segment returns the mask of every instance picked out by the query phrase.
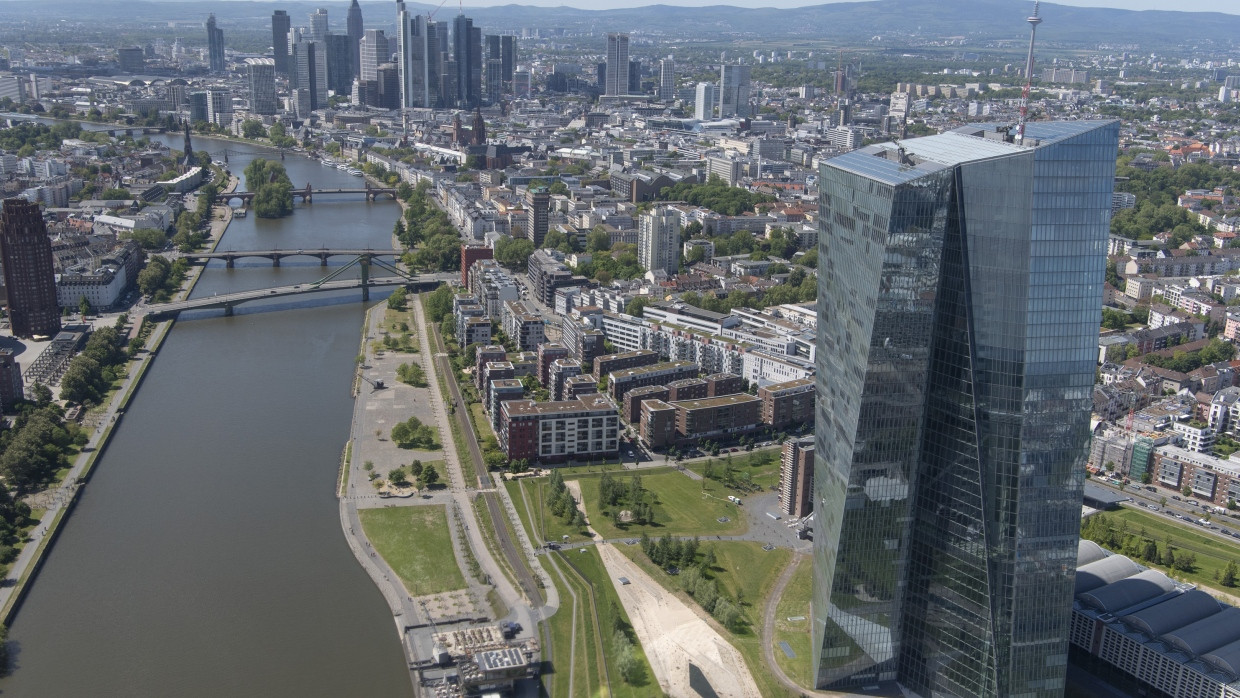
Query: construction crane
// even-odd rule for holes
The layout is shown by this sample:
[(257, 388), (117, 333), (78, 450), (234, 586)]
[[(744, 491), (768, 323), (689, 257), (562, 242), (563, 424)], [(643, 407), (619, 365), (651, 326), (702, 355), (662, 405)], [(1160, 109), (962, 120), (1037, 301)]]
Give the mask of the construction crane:
[(380, 390), (385, 388), (384, 380), (373, 380), (369, 378), (364, 375), (360, 375), (361, 378), (372, 386), (373, 390)]
[(1034, 45), (1036, 34), (1036, 28), (1043, 20), (1038, 16), (1040, 0), (1035, 0), (1035, 8), (1032, 16), (1028, 17), (1026, 21), (1031, 25), (1031, 32), (1028, 50), (1025, 72), (1026, 79), (1020, 103), (1017, 130), (1014, 139), (1017, 144), (1022, 144), (1023, 142), (1028, 110), (1028, 103), (1031, 87), (1032, 74), (1034, 63)]

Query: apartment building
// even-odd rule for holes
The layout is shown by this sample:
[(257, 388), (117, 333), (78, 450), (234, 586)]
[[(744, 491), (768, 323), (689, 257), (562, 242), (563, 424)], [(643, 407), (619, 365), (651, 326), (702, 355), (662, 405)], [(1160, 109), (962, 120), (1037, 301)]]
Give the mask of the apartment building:
[(758, 396), (762, 402), (762, 421), (776, 429), (781, 429), (787, 426), (812, 422), (814, 418), (815, 382), (814, 378), (803, 378), (795, 380), (763, 386), (758, 389)]
[(531, 400), (509, 400), (500, 404), (501, 422), (499, 434), (500, 445), (510, 460), (527, 459), (533, 462), (548, 463), (562, 462), (572, 459), (603, 457), (614, 457), (618, 451), (619, 435), (619, 417), (616, 404), (605, 395), (591, 394), (574, 400), (538, 403)]

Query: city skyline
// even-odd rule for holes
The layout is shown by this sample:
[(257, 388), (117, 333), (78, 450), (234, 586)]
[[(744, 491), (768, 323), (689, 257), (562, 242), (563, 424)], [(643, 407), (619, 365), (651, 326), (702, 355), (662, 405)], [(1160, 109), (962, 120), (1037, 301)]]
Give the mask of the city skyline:
[[(755, 9), (767, 8), (788, 9), (847, 3), (862, 3), (868, 0), (730, 0), (724, 3), (711, 0), (670, 0), (666, 2), (644, 2), (636, 5), (617, 0), (525, 0), (518, 2), (479, 2), (475, 0), (462, 0), (461, 5), (466, 8), (489, 8), (513, 5), (549, 8), (562, 7), (584, 10), (632, 9), (649, 6), (662, 5), (673, 7), (697, 7), (730, 6)], [(1048, 8), (1058, 5), (1082, 8), (1104, 8), (1143, 11), (1215, 12), (1226, 14), (1240, 15), (1240, 7), (1220, 8), (1215, 0), (1185, 0), (1176, 4), (1175, 8), (1168, 8), (1158, 0), (1061, 0), (1054, 3), (1044, 3)], [(276, 0), (276, 4), (294, 4), (293, 0)], [(220, 0), (220, 2), (239, 2), (245, 0)], [(19, 0), (0, 0), (4, 2)]]

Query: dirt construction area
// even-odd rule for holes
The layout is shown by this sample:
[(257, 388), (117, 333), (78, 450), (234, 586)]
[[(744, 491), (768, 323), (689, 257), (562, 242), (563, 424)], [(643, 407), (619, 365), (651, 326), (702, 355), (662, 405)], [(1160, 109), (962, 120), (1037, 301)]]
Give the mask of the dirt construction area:
[[(657, 583), (639, 567), (608, 543), (597, 545), (603, 561), (662, 689), (675, 698), (715, 694), (721, 698), (760, 698), (760, 692), (740, 653), (720, 636), (711, 626), (684, 603)], [(631, 583), (625, 584), (615, 581), (624, 576)], [(703, 690), (702, 682), (709, 683), (709, 689)]]

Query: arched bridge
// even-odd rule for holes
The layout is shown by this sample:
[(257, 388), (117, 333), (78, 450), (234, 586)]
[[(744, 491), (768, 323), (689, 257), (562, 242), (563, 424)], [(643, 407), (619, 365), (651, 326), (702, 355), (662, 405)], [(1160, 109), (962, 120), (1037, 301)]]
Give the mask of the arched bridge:
[[(395, 200), (397, 196), (396, 189), (367, 186), (362, 188), (315, 189), (308, 183), (303, 189), (293, 189), (291, 193), (295, 200), (299, 198), (306, 203), (312, 203), (314, 195), (365, 195), (366, 201), (375, 201), (384, 196), (389, 197)], [(218, 199), (230, 201), (236, 199), (241, 200), (243, 204), (249, 204), (255, 196), (255, 192), (234, 192), (220, 195)]]
[(400, 277), (383, 277), (364, 280), (358, 279), (350, 279), (330, 281), (319, 284), (303, 284), (210, 296), (188, 300), (150, 305), (146, 307), (146, 316), (153, 320), (174, 316), (188, 310), (223, 308), (226, 316), (231, 316), (235, 306), (251, 301), (294, 295), (355, 288), (362, 288), (367, 299), (369, 286), (391, 286), (409, 283), (407, 279)]
[(258, 257), (270, 259), (275, 267), (280, 266), (280, 261), (287, 257), (305, 256), (318, 258), (321, 266), (327, 266), (327, 259), (334, 256), (344, 256), (370, 259), (376, 257), (398, 257), (403, 253), (396, 250), (353, 249), (336, 249), (321, 248), (317, 249), (228, 251), (206, 252), (191, 252), (180, 255), (193, 263), (205, 263), (213, 259), (225, 259), (227, 269), (234, 267), (235, 260), (243, 258)]

